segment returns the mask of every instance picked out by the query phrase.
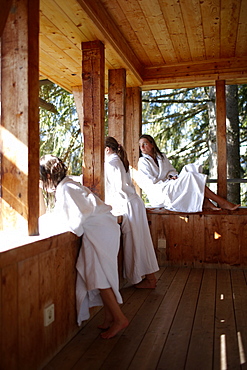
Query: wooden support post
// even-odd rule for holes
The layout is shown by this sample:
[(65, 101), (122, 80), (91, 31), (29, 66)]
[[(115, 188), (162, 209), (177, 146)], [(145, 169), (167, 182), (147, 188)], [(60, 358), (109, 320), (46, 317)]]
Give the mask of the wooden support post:
[(105, 66), (104, 51), (104, 46), (101, 41), (95, 41), (82, 43), (82, 70), (83, 92), (83, 100), (84, 122), (83, 128), (84, 138), (84, 159), (83, 180), (83, 184), (88, 187), (97, 195), (102, 199), (104, 199), (104, 91), (104, 70)]
[(12, 5), (13, 0), (1, 0), (1, 4), (0, 21), (0, 37), (2, 36), (4, 29), (8, 16), (10, 10)]
[(113, 137), (120, 143), (125, 147), (125, 138), (124, 133), (126, 129), (126, 94), (126, 69), (116, 69), (114, 70), (109, 70), (108, 75), (108, 101), (109, 99), (108, 108), (108, 135)]
[(216, 110), (217, 132), (217, 146), (218, 168), (218, 175), (217, 173), (218, 181), (217, 185), (218, 187), (217, 194), (224, 198), (227, 198), (227, 156), (226, 133), (226, 104), (225, 85), (225, 81), (221, 80), (216, 81)]
[(12, 9), (8, 17), (1, 40), (1, 66), (2, 108), (0, 142), (2, 164), (1, 171), (2, 202), (1, 223), (1, 230), (21, 228), (22, 232), (28, 230), (29, 235), (38, 235), (39, 199), (39, 97), (39, 47), (38, 43), (39, 25), (39, 0), (13, 0)]
[(75, 103), (77, 112), (80, 125), (82, 134), (83, 132), (83, 127), (84, 123), (83, 114), (83, 95), (82, 86), (74, 86), (73, 88), (72, 86), (72, 91), (74, 98)]
[(131, 176), (135, 185), (138, 194), (140, 194), (140, 189), (136, 183), (136, 177), (137, 167), (139, 156), (139, 138), (141, 134), (142, 116), (142, 108), (141, 89), (138, 87), (131, 88), (126, 88), (126, 118), (125, 141), (125, 147), (127, 152), (130, 165)]

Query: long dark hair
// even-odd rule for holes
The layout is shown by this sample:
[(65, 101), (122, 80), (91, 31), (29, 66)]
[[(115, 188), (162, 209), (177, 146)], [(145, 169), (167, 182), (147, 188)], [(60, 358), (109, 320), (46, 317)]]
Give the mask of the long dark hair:
[[(163, 155), (159, 148), (158, 147), (154, 139), (151, 135), (145, 134), (144, 134), (140, 136), (139, 140), (142, 139), (147, 139), (153, 146), (154, 151), (154, 155), (156, 158), (158, 153), (159, 155), (159, 156), (163, 157)], [(141, 150), (140, 152), (140, 157), (141, 155)]]
[(112, 149), (112, 151), (118, 155), (122, 162), (127, 173), (129, 170), (129, 163), (126, 152), (122, 145), (118, 143), (116, 139), (113, 137), (108, 136), (105, 140), (105, 147), (108, 147)]
[(50, 186), (54, 186), (55, 189), (59, 183), (63, 180), (67, 173), (67, 169), (66, 165), (62, 162), (62, 160), (55, 156), (51, 155), (46, 155), (40, 158), (40, 178), (43, 182), (44, 190), (47, 190)]

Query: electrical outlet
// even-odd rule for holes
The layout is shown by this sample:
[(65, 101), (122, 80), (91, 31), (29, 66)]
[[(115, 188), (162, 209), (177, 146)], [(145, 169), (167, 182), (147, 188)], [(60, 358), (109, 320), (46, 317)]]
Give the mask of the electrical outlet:
[(158, 239), (158, 249), (165, 249), (166, 247), (166, 239)]
[(45, 308), (44, 311), (44, 326), (47, 326), (51, 324), (55, 319), (55, 311), (54, 304), (51, 304), (51, 305)]

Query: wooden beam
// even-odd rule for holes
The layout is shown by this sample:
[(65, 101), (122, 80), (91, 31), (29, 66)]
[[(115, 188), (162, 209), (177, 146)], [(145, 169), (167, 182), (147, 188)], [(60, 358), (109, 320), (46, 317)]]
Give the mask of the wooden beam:
[(218, 180), (218, 193), (222, 198), (227, 198), (227, 157), (226, 134), (226, 104), (225, 85), (225, 81), (216, 81), (216, 110), (217, 132), (217, 146), (218, 168), (217, 174)]
[(214, 85), (216, 80), (226, 80), (231, 79), (235, 84), (236, 80), (242, 81), (247, 75), (247, 57), (240, 57), (242, 58), (221, 59), (208, 61), (201, 61), (190, 63), (184, 63), (168, 65), (160, 67), (149, 67), (144, 70), (142, 89), (159, 88), (163, 85), (164, 86), (176, 88), (176, 86), (193, 86), (191, 87), (200, 86), (204, 86)]
[(83, 115), (83, 94), (82, 85), (80, 86), (74, 86), (72, 87), (72, 91), (74, 98), (77, 112), (80, 125), (82, 134), (83, 132), (83, 120), (84, 122)]
[(103, 36), (103, 41), (110, 44), (113, 48), (116, 53), (122, 60), (125, 65), (126, 69), (130, 69), (130, 70), (135, 76), (139, 80), (139, 84), (143, 83), (142, 82), (143, 67), (130, 47), (124, 37), (103, 5), (100, 1), (84, 0), (77, 0), (80, 5), (85, 12), (92, 21), (99, 31), (101, 35), (97, 37), (101, 40)]
[(125, 125), (126, 119), (126, 112), (125, 108), (126, 104), (126, 69), (108, 70), (108, 73), (108, 126), (108, 135), (113, 137), (120, 143), (125, 147), (125, 140), (124, 133), (126, 129)]
[(125, 141), (125, 146), (130, 164), (130, 170), (132, 179), (136, 189), (139, 195), (141, 194), (140, 188), (138, 187), (136, 182), (137, 168), (139, 156), (139, 138), (141, 134), (142, 116), (142, 106), (141, 89), (138, 87), (131, 88), (126, 88), (126, 118)]
[(9, 13), (10, 10), (13, 2), (12, 0), (1, 0), (1, 4), (0, 19), (0, 36), (1, 38), (4, 30), (4, 29)]
[(1, 222), (3, 230), (17, 228), (32, 235), (38, 235), (39, 199), (39, 99), (39, 77), (38, 73), (39, 65), (38, 44), (39, 22), (39, 0), (13, 0), (13, 10), (9, 15), (1, 40), (2, 46), (1, 76), (2, 98), (1, 136), (2, 174), (2, 203)]
[(82, 43), (82, 67), (83, 97), (84, 123), (83, 127), (84, 139), (84, 159), (83, 180), (83, 184), (88, 187), (97, 195), (102, 199), (104, 199), (104, 67), (105, 63), (104, 54), (104, 45), (98, 40), (96, 41)]

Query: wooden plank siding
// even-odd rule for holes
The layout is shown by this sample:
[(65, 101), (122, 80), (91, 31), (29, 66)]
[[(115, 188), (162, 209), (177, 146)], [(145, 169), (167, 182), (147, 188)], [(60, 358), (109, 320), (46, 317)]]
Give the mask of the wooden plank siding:
[(228, 267), (232, 266), (247, 267), (247, 238), (246, 240), (247, 218), (246, 209), (242, 208), (235, 212), (225, 211), (204, 212), (196, 214), (179, 213), (167, 211), (163, 209), (158, 210), (147, 210), (147, 214), (151, 233), (158, 260), (160, 266), (171, 265), (179, 266), (212, 267)]
[(245, 369), (247, 365), (247, 281), (247, 271), (239, 269), (220, 270), (216, 269), (196, 269), (168, 266), (162, 268), (157, 274), (158, 282), (155, 290), (143, 289), (136, 289), (131, 286), (125, 286), (121, 290), (124, 302), (122, 306), (123, 311), (130, 321), (130, 325), (115, 337), (108, 341), (101, 339), (97, 326), (104, 317), (101, 309), (56, 357), (45, 366), (43, 370), (54, 370), (58, 369), (69, 370), (83, 369), (106, 370), (111, 369), (128, 370), (176, 370), (180, 369), (193, 370)]
[[(75, 294), (76, 272), (75, 265), (81, 241), (82, 240), (70, 232), (59, 235), (5, 251), (0, 254), (0, 275), (1, 279), (0, 290), (0, 360), (0, 370), (25, 369), (39, 369), (57, 353), (79, 330), (76, 320), (76, 309)], [(55, 307), (55, 320), (50, 326), (44, 327), (44, 308), (53, 303)]]

